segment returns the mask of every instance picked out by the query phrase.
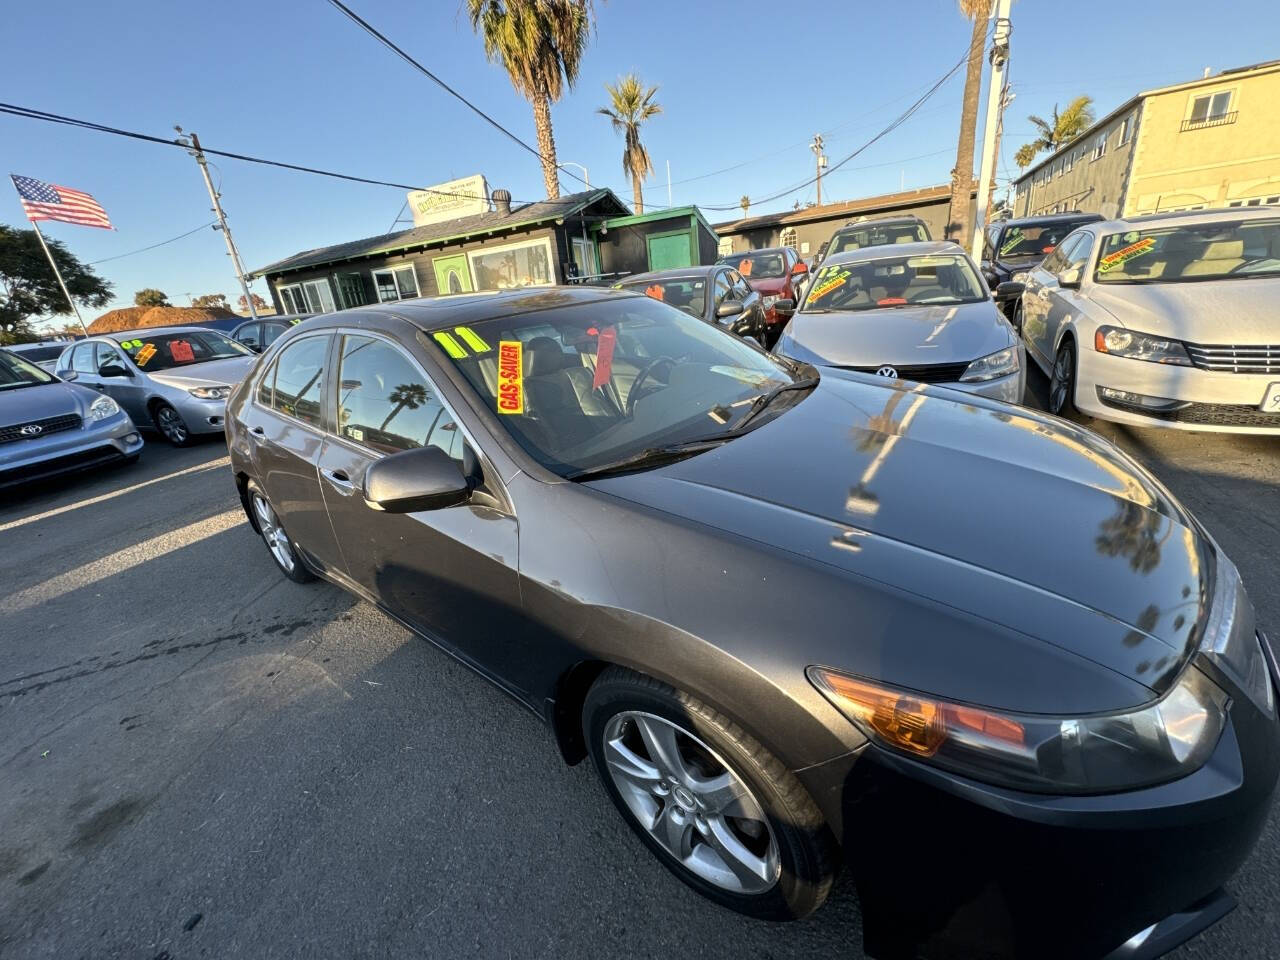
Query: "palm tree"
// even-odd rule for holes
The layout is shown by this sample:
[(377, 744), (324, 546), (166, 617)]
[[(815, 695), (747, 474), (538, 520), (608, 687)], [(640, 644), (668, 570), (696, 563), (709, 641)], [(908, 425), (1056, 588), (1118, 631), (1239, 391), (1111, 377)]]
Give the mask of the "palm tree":
[(948, 239), (959, 239), (963, 243), (968, 234), (978, 107), (982, 76), (983, 57), (991, 0), (958, 0), (959, 9), (963, 16), (972, 22), (972, 26), (956, 160), (953, 170), (949, 221), (945, 232)]
[(624, 173), (629, 174), (632, 179), (635, 214), (643, 213), (642, 180), (654, 171), (649, 153), (640, 140), (639, 129), (641, 124), (662, 112), (662, 106), (652, 100), (659, 89), (655, 86), (646, 88), (635, 73), (619, 78), (616, 85), (604, 84), (611, 101), (608, 107), (599, 108), (596, 112), (609, 118), (614, 131), (624, 136), (624, 148), (622, 162)]
[(744, 194), (740, 199), (739, 202), (745, 217), (751, 204), (749, 196)]
[(1052, 152), (1077, 137), (1094, 123), (1094, 115), (1091, 96), (1081, 95), (1072, 100), (1060, 114), (1056, 103), (1049, 120), (1033, 115), (1027, 118), (1039, 130), (1039, 136), (1030, 143), (1022, 146), (1015, 155), (1015, 163), (1024, 168), (1030, 164), (1041, 150)]
[(379, 430), (384, 431), (401, 410), (407, 407), (412, 410), (418, 409), (427, 399), (427, 389), (423, 384), (398, 384), (387, 398), (396, 405), (387, 416), (382, 423)]
[(469, 17), (474, 30), (482, 35), (487, 58), (504, 66), (515, 89), (532, 103), (539, 152), (548, 200), (559, 198), (558, 167), (549, 104), (560, 99), (567, 85), (570, 89), (576, 81), (592, 24), (593, 8), (591, 0), (466, 0)]

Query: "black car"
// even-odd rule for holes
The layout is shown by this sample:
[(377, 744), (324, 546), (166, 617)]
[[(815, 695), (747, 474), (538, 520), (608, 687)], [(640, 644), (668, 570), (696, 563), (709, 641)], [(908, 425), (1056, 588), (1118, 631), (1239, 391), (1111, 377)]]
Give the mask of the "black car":
[(613, 286), (618, 289), (642, 293), (676, 307), (692, 316), (728, 330), (741, 338), (749, 338), (766, 347), (772, 346), (764, 303), (761, 294), (753, 289), (737, 270), (722, 263), (708, 266), (696, 266), (632, 275)]
[(316, 318), (280, 337), (227, 401), (230, 462), (245, 510), (283, 574), (300, 583), (319, 575), (355, 593), (481, 673), (546, 722), (568, 763), (591, 758), (613, 803), (648, 848), (686, 884), (720, 904), (759, 918), (800, 918), (824, 903), (842, 857), (859, 891), (866, 952), (877, 957), (1154, 958), (1230, 910), (1222, 885), (1248, 855), (1264, 824), (1280, 765), (1275, 663), (1230, 559), (1161, 484), (1103, 438), (1051, 417), (945, 388), (815, 368), (772, 356), (655, 298), (589, 288), (564, 287), (373, 306)]
[(310, 314), (291, 314), (266, 316), (259, 319), (241, 322), (231, 330), (229, 336), (253, 350), (260, 353), (286, 331), (308, 317)]
[[(1041, 262), (1069, 234), (1079, 226), (1104, 219), (1100, 214), (1076, 212), (995, 221), (988, 225), (984, 235), (981, 269), (990, 289), (995, 291), (1000, 284), (1012, 279), (1015, 273), (1027, 271)], [(1001, 297), (1001, 307), (1008, 319), (1013, 320), (1015, 298)]]

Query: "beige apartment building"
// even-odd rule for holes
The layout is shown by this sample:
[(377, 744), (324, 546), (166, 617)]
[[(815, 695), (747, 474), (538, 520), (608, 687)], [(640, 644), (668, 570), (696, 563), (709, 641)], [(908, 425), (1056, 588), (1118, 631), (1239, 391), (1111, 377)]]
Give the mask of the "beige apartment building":
[(1110, 217), (1234, 206), (1277, 205), (1280, 214), (1280, 61), (1271, 61), (1141, 93), (1107, 114), (1076, 139), (1038, 162), (1015, 182), (1014, 215), (1023, 216), (1078, 210)]

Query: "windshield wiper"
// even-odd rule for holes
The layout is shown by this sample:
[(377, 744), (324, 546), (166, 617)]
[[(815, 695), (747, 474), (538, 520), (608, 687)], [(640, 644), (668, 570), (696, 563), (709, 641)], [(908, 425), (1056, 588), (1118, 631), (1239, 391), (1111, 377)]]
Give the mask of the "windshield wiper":
[(743, 416), (730, 430), (731, 435), (740, 433), (746, 425), (770, 405), (777, 398), (787, 392), (812, 388), (817, 386), (819, 382), (819, 377), (804, 377), (781, 385), (755, 397), (747, 411)]
[(733, 438), (734, 434), (726, 433), (721, 435), (648, 448), (616, 460), (567, 474), (566, 479), (577, 481), (598, 478), (671, 463), (701, 453)]

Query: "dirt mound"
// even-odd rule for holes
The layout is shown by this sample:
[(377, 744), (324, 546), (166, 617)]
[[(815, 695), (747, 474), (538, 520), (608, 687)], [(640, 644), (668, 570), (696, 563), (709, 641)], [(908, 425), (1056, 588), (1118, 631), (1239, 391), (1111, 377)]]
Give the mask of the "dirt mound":
[(182, 307), (139, 307), (135, 306), (110, 311), (93, 321), (89, 326), (90, 335), (151, 327), (186, 325), (239, 316), (233, 312), (220, 307), (206, 308)]

